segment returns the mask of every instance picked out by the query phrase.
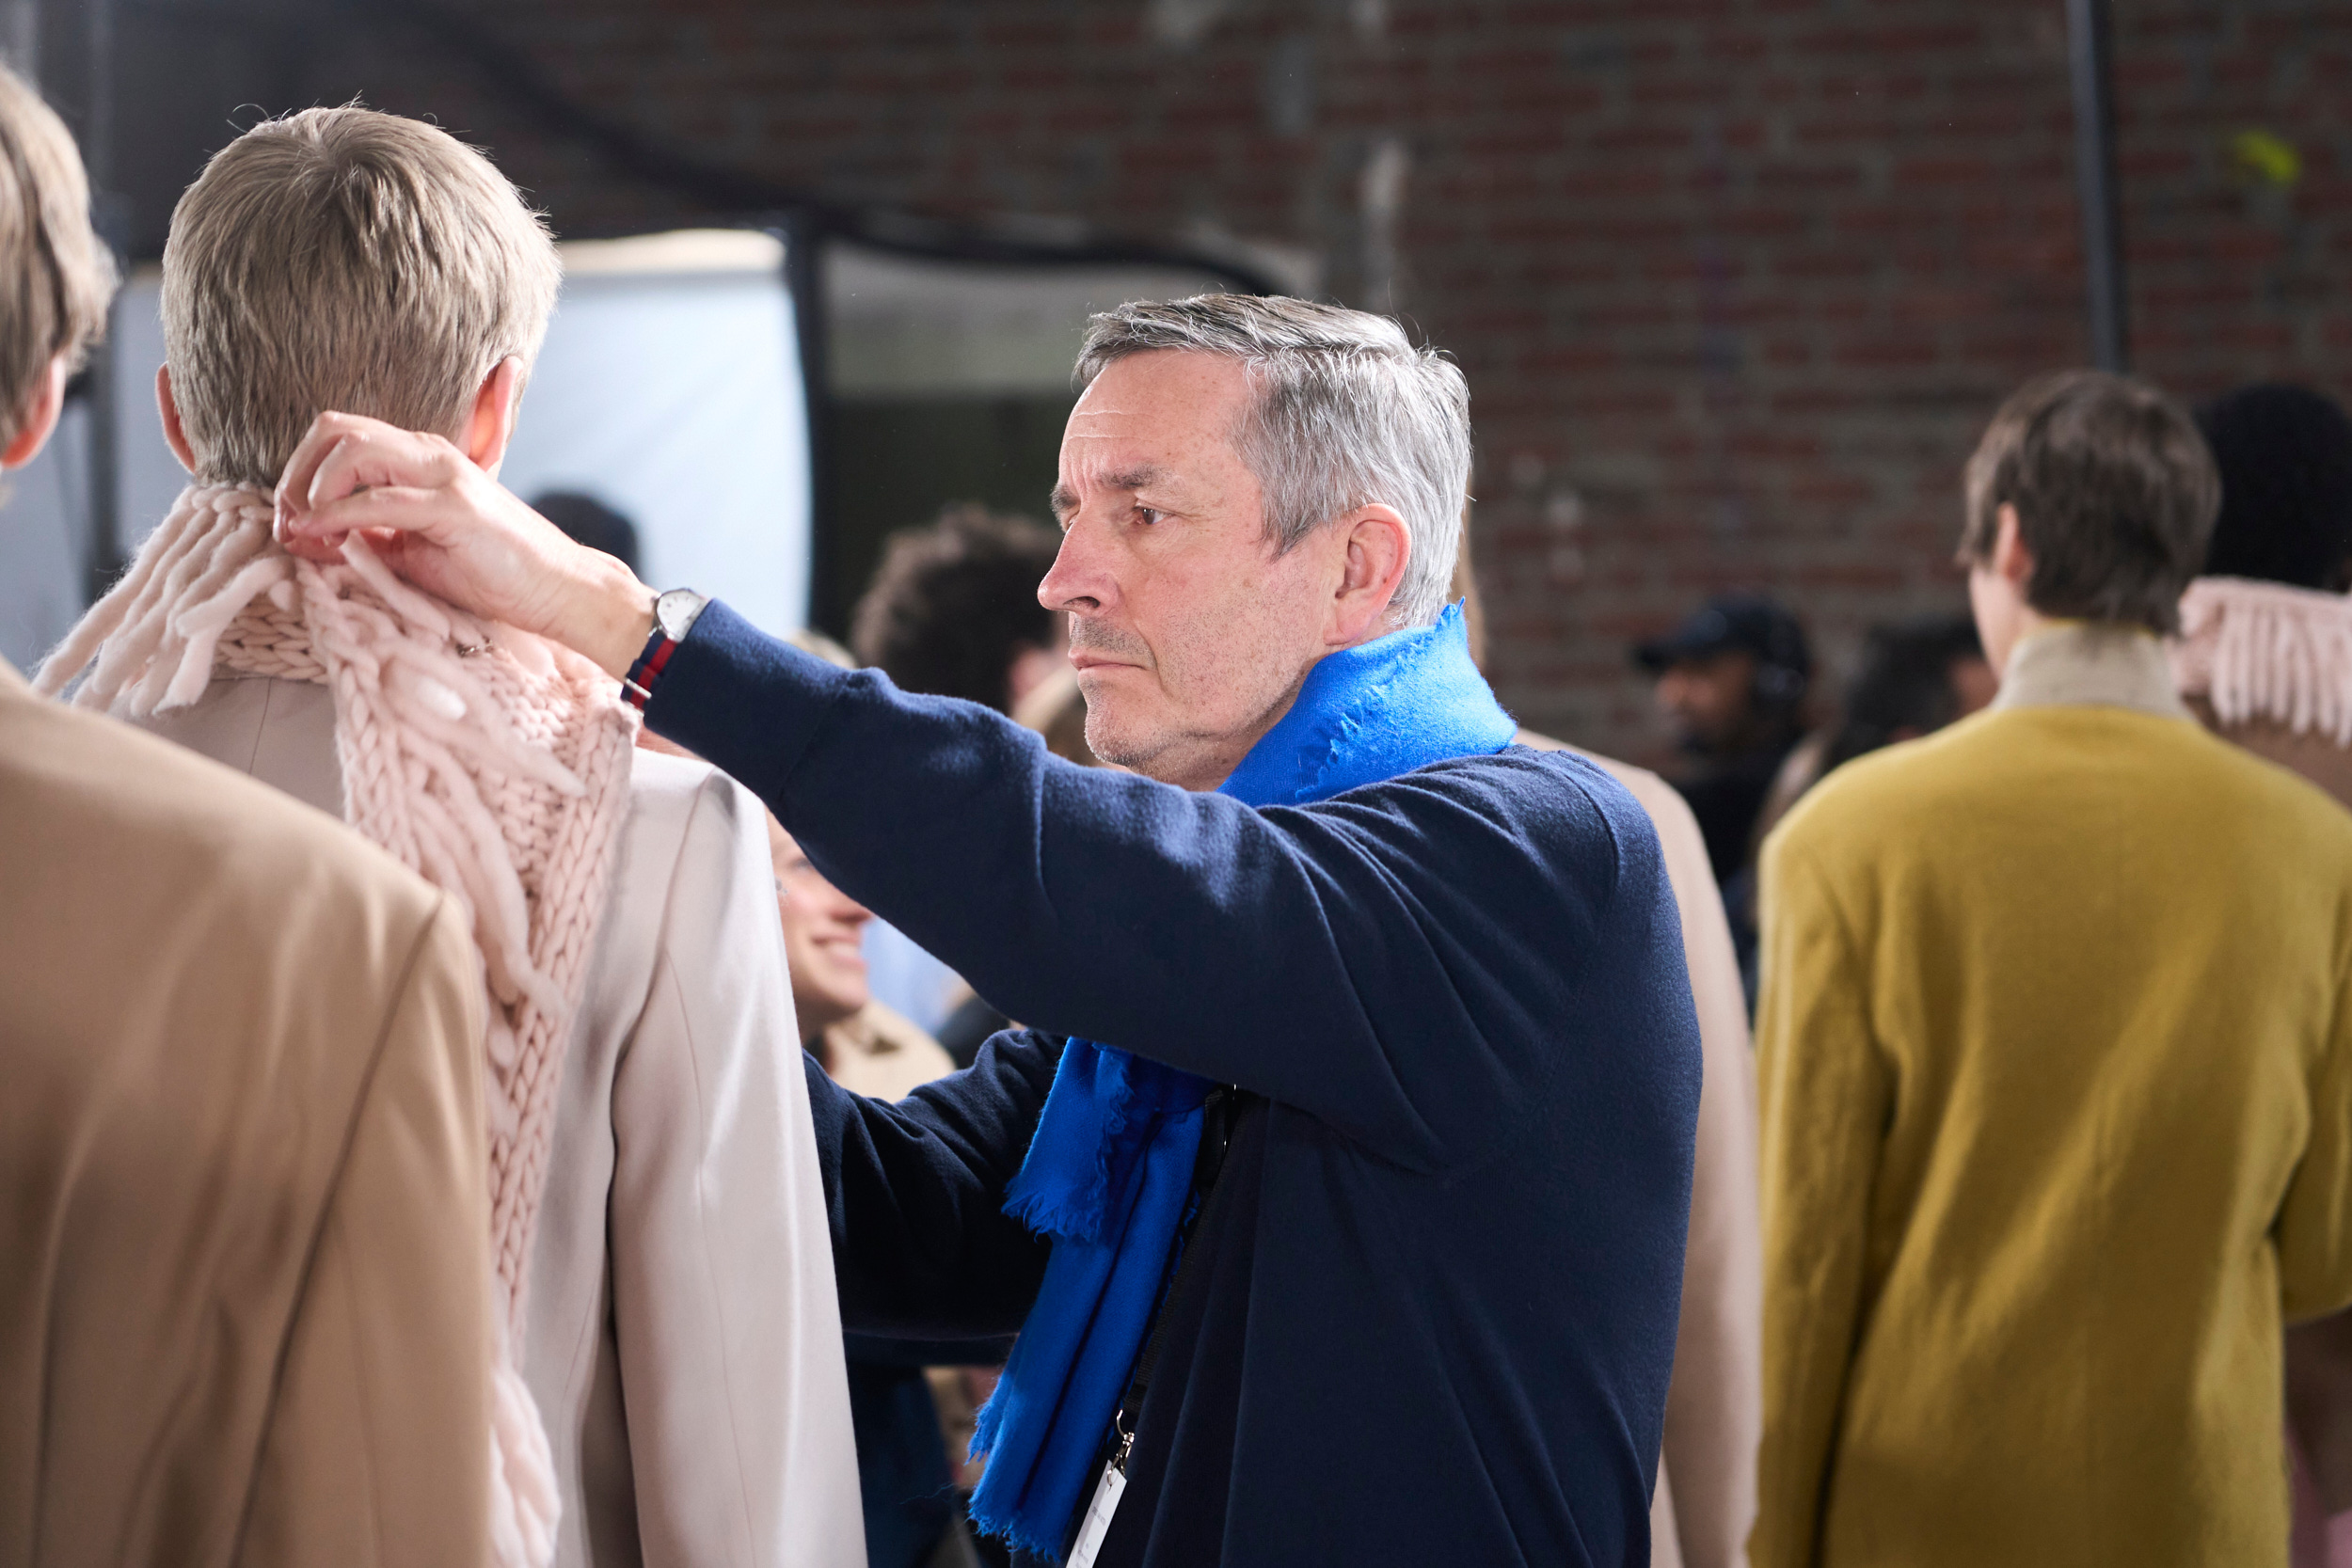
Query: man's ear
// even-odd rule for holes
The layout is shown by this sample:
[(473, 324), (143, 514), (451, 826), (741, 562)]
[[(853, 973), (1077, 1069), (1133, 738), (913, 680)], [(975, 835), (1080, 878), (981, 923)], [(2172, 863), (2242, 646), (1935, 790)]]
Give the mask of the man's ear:
[(2033, 574), (2036, 560), (2023, 539), (2020, 516), (2014, 505), (2004, 501), (1996, 510), (1996, 534), (1988, 564), (1992, 570), (2023, 592)]
[(522, 367), (519, 358), (509, 356), (493, 368), (477, 391), (462, 445), (468, 457), (482, 470), (495, 477), (514, 432), (522, 383)]
[(1388, 610), (1411, 558), (1412, 543), (1408, 527), (1398, 513), (1384, 504), (1373, 503), (1346, 515), (1331, 525), (1343, 549), (1342, 575), (1327, 626), (1327, 643), (1335, 649), (1353, 646), (1391, 630)]
[(66, 358), (61, 355), (53, 358), (18, 413), (16, 433), (0, 451), (0, 469), (12, 470), (23, 467), (38, 454), (54, 432), (61, 415), (64, 390), (68, 376)]
[(184, 469), (193, 475), (196, 466), (192, 446), (186, 436), (171, 385), (168, 365), (158, 368), (156, 382), (156, 396), (167, 445)]

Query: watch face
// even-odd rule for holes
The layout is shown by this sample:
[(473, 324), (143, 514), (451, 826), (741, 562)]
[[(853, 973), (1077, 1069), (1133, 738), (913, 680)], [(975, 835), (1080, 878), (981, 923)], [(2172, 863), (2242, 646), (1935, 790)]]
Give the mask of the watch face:
[(682, 641), (691, 630), (707, 599), (691, 590), (675, 589), (663, 593), (658, 597), (655, 607), (656, 621), (665, 635), (675, 641)]

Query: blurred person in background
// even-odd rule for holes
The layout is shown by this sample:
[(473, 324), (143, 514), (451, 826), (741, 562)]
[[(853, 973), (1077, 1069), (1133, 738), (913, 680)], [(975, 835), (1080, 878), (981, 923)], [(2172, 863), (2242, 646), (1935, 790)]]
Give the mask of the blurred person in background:
[(1811, 656), (1803, 629), (1793, 614), (1763, 594), (1733, 594), (1715, 597), (1669, 634), (1635, 645), (1634, 662), (1654, 676), (1656, 705), (1670, 721), (1689, 766), (1670, 780), (1688, 802), (1702, 830), (1717, 881), (1728, 881), (1749, 860), (1755, 821), (1777, 769), (1804, 733), (1804, 705), (1811, 675)]
[[(332, 821), (226, 768), (103, 717), (41, 700), (0, 660), (0, 1560), (24, 1564), (482, 1564), (490, 1553), (492, 1269), (480, 1038), (484, 1006), (462, 904)], [(103, 328), (115, 280), (71, 134), (24, 80), (0, 66), (0, 469), (21, 470), (54, 434), (68, 376)]]
[[(2258, 385), (2237, 390), (2201, 408), (2198, 420), (2219, 469), (2221, 507), (2203, 573), (2185, 595), (2172, 665), (2183, 694), (2201, 721), (2227, 738), (2311, 780), (2341, 801), (2352, 805), (2352, 607), (2343, 592), (2352, 578), (2352, 421), (2331, 398), (2299, 386)], [(2352, 1568), (2352, 1316), (2339, 1315), (2286, 1331), (2287, 1411), (2296, 1483), (2295, 1551), (2298, 1568)]]
[(2203, 572), (2183, 599), (2183, 641), (2176, 657), (2185, 696), (2203, 721), (2238, 744), (2309, 777), (2340, 800), (2352, 805), (2352, 610), (2344, 594), (2352, 573), (2352, 421), (2331, 399), (2301, 387), (2264, 385), (2239, 389), (2201, 410), (2200, 420), (2222, 479), (2222, 509)]
[(1059, 540), (1054, 531), (1027, 518), (994, 514), (975, 504), (947, 507), (933, 524), (893, 535), (872, 581), (853, 610), (850, 645), (861, 663), (881, 669), (905, 692), (971, 700), (1007, 715), (1037, 685), (1066, 664), (1067, 633), (1062, 613), (1040, 604), (1036, 587), (1053, 564)]
[(630, 518), (598, 499), (583, 492), (550, 490), (534, 497), (530, 505), (575, 541), (612, 556), (634, 572), (642, 569), (639, 531)]
[(1744, 594), (1717, 596), (1668, 635), (1635, 645), (1634, 662), (1654, 675), (1657, 706), (1670, 720), (1688, 766), (1669, 780), (1689, 804), (1703, 834), (1751, 1006), (1757, 940), (1754, 861), (1756, 824), (1779, 771), (1804, 737), (1812, 657), (1802, 626), (1791, 613), (1767, 596)]
[[(1756, 1182), (1757, 1112), (1748, 1014), (1730, 934), (1699, 827), (1679, 793), (1655, 773), (1522, 728), (1517, 741), (1536, 749), (1574, 751), (1603, 768), (1641, 803), (1656, 830), (1675, 898), (1702, 1042), (1703, 1076), (1682, 1288), (1658, 1482), (1651, 1502), (1651, 1568), (1742, 1568), (1756, 1511), (1756, 1463), (1761, 1426), (1761, 1240)], [(1473, 658), (1484, 668), (1486, 652), (1485, 621), (1466, 526), (1451, 592), (1464, 606)]]
[(1990, 705), (1998, 689), (1972, 616), (1941, 616), (1873, 627), (1866, 636), (1861, 662), (1821, 753), (1820, 771), (1824, 775), (1854, 758), (1893, 744), (1928, 735)]
[(1962, 556), (1984, 650), (2002, 685), (1988, 713), (1841, 766), (1790, 812), (1763, 852), (1767, 946), (1758, 1034), (1766, 1240), (1766, 1420), (1754, 1557), (1760, 1568), (1899, 1562), (1910, 1565), (2284, 1563), (2290, 1537), (2280, 1387), (2282, 1322), (2342, 1310), (2352, 1290), (2352, 817), (2312, 786), (2205, 734), (2177, 696), (2161, 641), (2205, 552), (2219, 496), (2210, 456), (2187, 416), (2144, 383), (2079, 371), (2033, 380), (2001, 405), (1967, 467)]
[[(1063, 615), (1041, 604), (1036, 589), (1053, 564), (1059, 540), (1055, 531), (1030, 519), (996, 514), (974, 503), (947, 507), (932, 524), (894, 534), (872, 580), (852, 612), (851, 646), (860, 663), (880, 669), (904, 692), (974, 701), (1008, 716), (1058, 675), (1071, 681)], [(867, 929), (866, 948), (876, 993), (942, 1041), (959, 1067), (970, 1065), (981, 1042), (1008, 1020), (950, 969), (886, 922), (876, 919)]]
[(166, 363), (156, 388), (166, 439), (192, 479), (126, 575), (42, 668), (43, 685), (91, 673), (75, 693), (352, 824), (463, 901), (469, 911), (489, 1025), (478, 1038), (490, 1118), (491, 1212), (475, 1239), (492, 1257), (501, 1487), (527, 1558), (577, 1568), (669, 1559), (710, 1565), (862, 1561), (862, 1529), (837, 1304), (804, 1073), (791, 1052), (792, 1014), (762, 810), (746, 791), (707, 765), (633, 749), (638, 723), (620, 691), (580, 657), (402, 585), (363, 540), (327, 562), (297, 562), (273, 541), (271, 485), (319, 410), (361, 405), (427, 424), (477, 476), (500, 467), (561, 280), (550, 236), (486, 157), (424, 122), (346, 106), (262, 122), (215, 154), (175, 208), (162, 270)]

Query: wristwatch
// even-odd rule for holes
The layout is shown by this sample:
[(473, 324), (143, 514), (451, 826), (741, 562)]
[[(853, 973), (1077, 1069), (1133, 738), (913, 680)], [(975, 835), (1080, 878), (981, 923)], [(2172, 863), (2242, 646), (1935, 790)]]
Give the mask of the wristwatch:
[(692, 589), (677, 588), (661, 593), (653, 603), (654, 626), (645, 646), (622, 681), (624, 699), (642, 712), (651, 697), (653, 686), (710, 600)]

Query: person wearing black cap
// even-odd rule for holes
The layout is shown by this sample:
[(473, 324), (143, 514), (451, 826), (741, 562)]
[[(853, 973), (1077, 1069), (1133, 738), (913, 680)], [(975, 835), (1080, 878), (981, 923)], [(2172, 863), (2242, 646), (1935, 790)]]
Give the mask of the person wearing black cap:
[(1657, 676), (1656, 701), (1677, 726), (1678, 742), (1696, 765), (1674, 781), (1698, 819), (1716, 877), (1725, 886), (1749, 862), (1753, 826), (1780, 765), (1803, 735), (1802, 709), (1812, 668), (1804, 632), (1793, 615), (1768, 597), (1743, 594), (1717, 596), (1668, 635), (1640, 643), (1633, 650), (1636, 664)]

